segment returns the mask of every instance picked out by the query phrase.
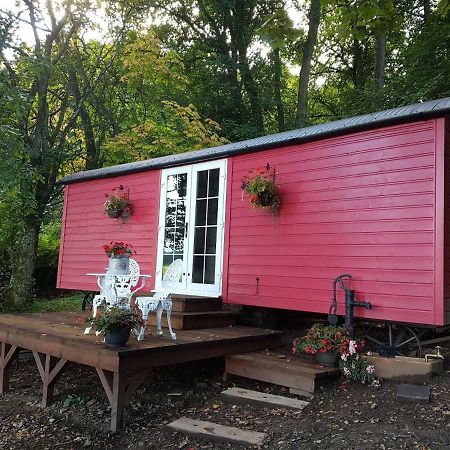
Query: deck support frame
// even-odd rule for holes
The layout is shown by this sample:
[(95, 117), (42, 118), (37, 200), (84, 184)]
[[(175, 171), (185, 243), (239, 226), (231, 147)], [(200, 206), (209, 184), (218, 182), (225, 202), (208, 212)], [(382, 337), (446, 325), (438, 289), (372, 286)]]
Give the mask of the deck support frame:
[(1, 342), (0, 345), (0, 394), (6, 393), (9, 389), (9, 370), (11, 365), (17, 357), (19, 353), (20, 349), (17, 345), (11, 345), (5, 342)]
[(238, 352), (247, 352), (276, 347), (280, 344), (280, 332), (247, 327), (224, 327), (182, 331), (177, 341), (161, 337), (149, 337), (145, 340), (137, 343), (132, 340), (126, 347), (114, 348), (107, 347), (93, 335), (84, 335), (79, 323), (77, 313), (63, 312), (40, 314), (10, 314), (0, 315), (0, 395), (9, 389), (9, 374), (13, 361), (17, 359), (20, 349), (29, 350), (33, 355), (43, 385), (42, 400), (43, 407), (52, 404), (55, 384), (69, 365), (73, 363), (95, 368), (107, 397), (111, 406), (111, 430), (116, 432), (123, 424), (124, 409), (127, 402), (140, 386), (153, 368), (186, 362), (224, 356)]
[(43, 385), (42, 398), (42, 406), (47, 407), (53, 403), (54, 388), (55, 384), (62, 374), (63, 371), (67, 366), (68, 361), (64, 359), (55, 357), (51, 355), (32, 351)]
[(151, 369), (144, 369), (128, 374), (106, 370), (100, 368), (96, 368), (99, 377), (103, 387), (111, 406), (111, 430), (114, 432), (123, 426), (123, 419), (124, 407), (131, 397), (142, 384), (149, 373)]

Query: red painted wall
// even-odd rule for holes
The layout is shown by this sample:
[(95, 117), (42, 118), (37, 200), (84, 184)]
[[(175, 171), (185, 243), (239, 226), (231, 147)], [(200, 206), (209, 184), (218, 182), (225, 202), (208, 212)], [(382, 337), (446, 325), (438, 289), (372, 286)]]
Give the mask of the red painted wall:
[[(332, 279), (346, 271), (353, 275), (352, 288), (356, 290), (358, 299), (370, 301), (374, 307), (372, 311), (357, 309), (356, 314), (368, 318), (440, 325), (445, 322), (445, 309), (450, 313), (450, 200), (445, 200), (444, 191), (450, 189), (450, 159), (444, 167), (444, 119), (436, 119), (362, 132), (315, 142), (235, 156), (228, 160), (228, 175), (223, 284), (224, 302), (324, 313), (328, 312), (332, 291)], [(160, 170), (155, 170), (118, 177), (69, 184), (66, 188), (58, 283), (59, 288), (96, 290), (96, 281), (84, 274), (104, 270), (108, 260), (100, 247), (108, 241), (117, 239), (129, 241), (138, 251), (136, 257), (144, 273), (155, 274), (160, 184)], [(267, 163), (275, 166), (282, 199), (282, 205), (275, 222), (268, 211), (251, 210), (240, 188), (242, 178), (249, 171)], [(104, 194), (121, 183), (129, 189), (135, 212), (126, 223), (110, 219), (103, 212)], [(343, 294), (339, 292), (339, 313), (343, 314)], [(447, 148), (450, 134), (447, 122)], [(444, 168), (448, 175), (444, 183)], [(153, 288), (154, 278), (148, 287)]]
[[(438, 243), (435, 233), (435, 190), (436, 154), (437, 136), (437, 119), (377, 129), (309, 143), (232, 157), (228, 177), (232, 184), (228, 193), (228, 218), (226, 234), (228, 270), (224, 281), (228, 288), (224, 294), (225, 302), (324, 313), (328, 312), (332, 291), (332, 280), (341, 273), (353, 274), (352, 288), (357, 290), (357, 299), (371, 301), (374, 310), (354, 309), (357, 315), (369, 318), (441, 325), (444, 319), (435, 306), (435, 247)], [(240, 188), (242, 178), (248, 171), (267, 163), (275, 166), (283, 204), (275, 221), (268, 211), (252, 211)], [(343, 296), (340, 292), (338, 313), (343, 314)]]
[(450, 117), (447, 117), (445, 121), (445, 178), (444, 215), (445, 225), (444, 229), (445, 233), (445, 245), (444, 256), (445, 260), (444, 267), (444, 275), (445, 309), (447, 325), (450, 323)]
[[(63, 224), (57, 287), (69, 289), (98, 290), (95, 278), (84, 275), (88, 273), (103, 272), (108, 263), (108, 259), (101, 246), (113, 240), (121, 240), (131, 243), (138, 252), (134, 257), (140, 265), (142, 273), (154, 275), (155, 269), (158, 225), (158, 214), (160, 190), (160, 171), (156, 170), (113, 178), (102, 179), (70, 184), (65, 187), (65, 204), (63, 216)], [(105, 193), (109, 193), (112, 189), (121, 184), (130, 189), (130, 199), (133, 205), (133, 213), (126, 223), (122, 223), (122, 219), (111, 219), (103, 213), (103, 204), (105, 200)], [(150, 289), (154, 287), (153, 277), (146, 287)]]

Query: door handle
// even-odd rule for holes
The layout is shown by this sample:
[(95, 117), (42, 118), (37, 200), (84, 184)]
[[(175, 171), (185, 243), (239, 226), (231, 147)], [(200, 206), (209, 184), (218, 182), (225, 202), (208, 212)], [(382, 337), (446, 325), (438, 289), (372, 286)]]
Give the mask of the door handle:
[(185, 238), (189, 237), (188, 236), (189, 224), (187, 221), (185, 224)]

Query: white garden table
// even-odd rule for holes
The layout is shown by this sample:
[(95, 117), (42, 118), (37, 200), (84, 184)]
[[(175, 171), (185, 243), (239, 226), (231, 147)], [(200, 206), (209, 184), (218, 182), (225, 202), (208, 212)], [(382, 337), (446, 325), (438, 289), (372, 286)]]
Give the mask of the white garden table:
[[(88, 276), (95, 276), (97, 279), (97, 283), (100, 289), (100, 293), (93, 298), (93, 317), (96, 317), (97, 309), (102, 303), (106, 303), (106, 308), (115, 306), (121, 308), (130, 307), (132, 295), (142, 289), (145, 285), (146, 281), (152, 275), (141, 274), (138, 265), (135, 261), (130, 259), (130, 270), (129, 274), (123, 275), (119, 275), (107, 273), (87, 273)], [(85, 329), (84, 334), (90, 334), (91, 326)], [(140, 281), (139, 287), (137, 287)]]

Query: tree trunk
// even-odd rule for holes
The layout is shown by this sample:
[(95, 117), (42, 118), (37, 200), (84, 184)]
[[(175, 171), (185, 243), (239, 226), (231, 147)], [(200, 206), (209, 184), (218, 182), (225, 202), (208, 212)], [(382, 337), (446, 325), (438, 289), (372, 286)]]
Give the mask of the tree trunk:
[(274, 74), (274, 97), (277, 111), (277, 115), (278, 131), (281, 132), (285, 130), (285, 116), (284, 105), (282, 101), (281, 91), (282, 87), (282, 67), (279, 48), (275, 48), (272, 53), (273, 64)]
[(352, 78), (355, 88), (362, 89), (364, 85), (363, 67), (362, 60), (363, 62), (362, 54), (362, 50), (360, 42), (355, 38), (353, 40), (353, 59)]
[(385, 70), (386, 48), (386, 31), (384, 31), (377, 36), (376, 37), (376, 51), (374, 73), (374, 84), (376, 89), (381, 89), (384, 84)]
[(239, 51), (239, 67), (244, 86), (248, 95), (252, 111), (252, 121), (259, 133), (264, 131), (263, 116), (259, 94), (254, 81), (253, 75), (250, 68), (247, 57), (246, 49)]
[(80, 112), (79, 112), (83, 130), (86, 153), (86, 157), (85, 170), (97, 169), (99, 166), (99, 149), (96, 142), (93, 129), (91, 118), (82, 100), (77, 74), (74, 68), (70, 68), (69, 71), (71, 90), (77, 104), (80, 104)]
[(252, 121), (259, 133), (264, 133), (264, 126), (262, 108), (258, 90), (249, 64), (247, 51), (250, 43), (249, 32), (249, 28), (254, 7), (253, 2), (249, 3), (241, 0), (234, 2), (234, 7), (232, 11), (232, 23), (230, 29), (231, 46), (237, 50), (239, 70), (245, 90), (249, 98), (252, 114)]
[(36, 263), (36, 259), (38, 244), (39, 228), (35, 220), (29, 219), (24, 224), (22, 232), (10, 254), (11, 272), (8, 288), (6, 294), (6, 305), (15, 308), (21, 308), (31, 301), (34, 287), (34, 274)]
[[(218, 36), (218, 51), (224, 58), (226, 62), (225, 68), (230, 89), (230, 97), (232, 100), (232, 117), (237, 123), (241, 123), (242, 117), (242, 106), (243, 102), (241, 85), (238, 74), (238, 52), (234, 42), (228, 42), (228, 37), (225, 32)], [(229, 31), (231, 35), (232, 27), (230, 9), (228, 8), (224, 8), (224, 29)]]
[(429, 21), (429, 20), (431, 13), (431, 4), (430, 0), (423, 0), (424, 16), (424, 22), (426, 25)]
[(307, 39), (304, 45), (298, 87), (297, 113), (295, 122), (297, 127), (301, 128), (306, 125), (308, 96), (308, 89), (313, 55), (317, 40), (318, 30), (320, 24), (321, 6), (321, 0), (311, 0), (310, 10), (308, 15), (309, 25)]

